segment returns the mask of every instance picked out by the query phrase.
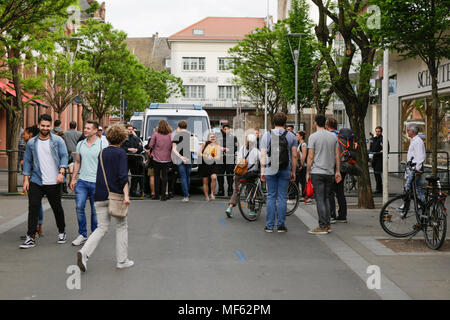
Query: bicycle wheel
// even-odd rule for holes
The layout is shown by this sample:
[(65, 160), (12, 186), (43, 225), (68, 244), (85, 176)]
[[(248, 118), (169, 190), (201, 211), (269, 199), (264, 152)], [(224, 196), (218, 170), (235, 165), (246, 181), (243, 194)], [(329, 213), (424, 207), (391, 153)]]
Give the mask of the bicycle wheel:
[(426, 212), (428, 217), (428, 221), (423, 224), (423, 229), (426, 243), (429, 248), (434, 250), (438, 250), (443, 244), (445, 240), (446, 233), (447, 227), (447, 217), (445, 212), (443, 203), (436, 199), (429, 202), (426, 208)]
[(404, 201), (406, 195), (399, 195), (385, 203), (381, 210), (379, 219), (381, 226), (385, 232), (394, 237), (402, 238), (403, 237), (407, 237), (417, 233), (421, 229), (417, 228), (418, 222), (412, 201)]
[(263, 201), (263, 196), (260, 190), (255, 183), (247, 182), (243, 184), (242, 183), (238, 196), (239, 203), (238, 204), (241, 215), (248, 221), (253, 221), (257, 220), (260, 215), (262, 208), (264, 200)]
[(286, 216), (289, 216), (293, 214), (297, 208), (299, 204), (300, 200), (300, 192), (297, 185), (296, 186), (295, 182), (290, 182), (289, 184), (287, 198), (287, 205)]
[(354, 189), (356, 189), (356, 180), (353, 176), (348, 174), (349, 175), (346, 175), (344, 182), (344, 189), (347, 193), (353, 190)]

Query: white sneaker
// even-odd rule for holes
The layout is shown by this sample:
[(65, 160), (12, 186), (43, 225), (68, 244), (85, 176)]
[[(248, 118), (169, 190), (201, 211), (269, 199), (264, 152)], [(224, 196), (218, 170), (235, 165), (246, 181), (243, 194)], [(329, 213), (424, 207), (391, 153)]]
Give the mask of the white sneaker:
[(184, 197), (182, 200), (182, 202), (189, 202), (189, 197)]
[(116, 267), (119, 269), (128, 268), (133, 266), (134, 265), (134, 261), (128, 259), (128, 258), (124, 261), (126, 262), (121, 263), (117, 263)]
[(86, 255), (85, 255), (81, 250), (77, 252), (77, 264), (81, 271), (86, 272), (87, 268), (87, 263), (88, 259)]
[(79, 235), (72, 243), (73, 246), (79, 246), (83, 244), (87, 241), (87, 238), (82, 235)]
[(59, 244), (63, 244), (66, 243), (67, 239), (66, 233), (64, 232), (65, 233), (61, 233), (58, 235), (58, 239), (57, 243)]

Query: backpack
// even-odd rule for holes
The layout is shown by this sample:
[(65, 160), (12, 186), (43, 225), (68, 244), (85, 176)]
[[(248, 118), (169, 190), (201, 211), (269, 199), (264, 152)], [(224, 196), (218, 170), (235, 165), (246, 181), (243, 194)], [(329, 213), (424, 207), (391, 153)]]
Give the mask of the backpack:
[(358, 148), (358, 144), (355, 142), (354, 135), (352, 130), (348, 128), (343, 128), (339, 130), (337, 136), (341, 152), (340, 154), (341, 162), (344, 163), (356, 164), (356, 149)]
[(359, 176), (362, 174), (362, 170), (357, 166), (356, 157), (356, 151), (358, 147), (357, 141), (355, 143), (354, 135), (352, 130), (348, 128), (342, 128), (339, 132), (337, 136), (340, 148), (341, 154), (340, 152), (341, 164), (341, 172), (350, 174), (355, 176)]
[(275, 155), (276, 154), (278, 154), (279, 165), (278, 168), (280, 170), (288, 168), (289, 164), (289, 147), (288, 142), (286, 136), (288, 132), (286, 129), (283, 134), (281, 136), (275, 135), (273, 131), (271, 131), (271, 140), (269, 152), (268, 151), (269, 158), (271, 158), (272, 150), (272, 143), (276, 138), (279, 141), (278, 148), (274, 148)]

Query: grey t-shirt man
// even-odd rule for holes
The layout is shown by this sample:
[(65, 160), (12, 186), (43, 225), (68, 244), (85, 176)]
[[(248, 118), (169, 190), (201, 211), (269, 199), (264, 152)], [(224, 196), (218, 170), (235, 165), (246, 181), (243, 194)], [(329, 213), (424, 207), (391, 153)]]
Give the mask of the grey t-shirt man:
[(332, 133), (327, 130), (319, 130), (313, 134), (309, 137), (308, 146), (309, 149), (314, 149), (314, 160), (313, 164), (311, 168), (311, 174), (335, 175), (336, 155), (336, 149), (338, 146), (338, 141), (336, 136)]

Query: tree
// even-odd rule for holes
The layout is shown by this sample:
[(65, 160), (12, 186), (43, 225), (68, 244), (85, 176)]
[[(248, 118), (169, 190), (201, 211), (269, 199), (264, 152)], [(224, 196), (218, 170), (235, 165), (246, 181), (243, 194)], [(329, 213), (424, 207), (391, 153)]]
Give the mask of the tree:
[[(365, 21), (361, 15), (365, 8), (365, 1), (359, 0), (337, 0), (333, 6), (329, 6), (330, 0), (326, 4), (321, 0), (312, 0), (319, 10), (319, 22), (315, 29), (316, 35), (321, 44), (320, 49), (321, 54), (326, 63), (334, 91), (344, 103), (351, 127), (360, 146), (357, 150), (358, 165), (362, 168), (362, 174), (359, 179), (358, 198), (358, 207), (374, 208), (368, 165), (368, 155), (365, 147), (366, 143), (364, 120), (366, 116), (370, 97), (370, 82), (374, 69), (377, 42), (361, 28)], [(344, 43), (344, 55), (341, 62), (333, 59), (332, 52), (327, 44), (334, 39), (330, 37), (330, 30), (327, 24), (326, 16), (332, 20), (332, 27)], [(354, 80), (350, 75), (353, 59), (358, 51), (361, 57), (361, 62), (358, 68), (358, 76)]]
[(60, 42), (65, 47), (64, 52), (57, 52), (50, 56), (47, 65), (50, 73), (46, 82), (46, 85), (43, 90), (43, 95), (45, 99), (55, 111), (58, 115), (58, 119), (60, 119), (63, 112), (74, 100), (80, 93), (86, 90), (86, 85), (84, 79), (85, 75), (89, 73), (88, 61), (77, 59), (76, 54), (76, 50), (70, 42), (75, 42), (69, 38)]
[[(284, 21), (279, 22), (276, 28), (278, 29), (281, 66), (282, 91), (288, 102), (294, 104), (295, 102), (295, 66), (291, 50), (299, 50), (298, 67), (298, 84), (297, 88), (298, 96), (298, 105), (296, 107), (298, 111), (298, 117), (300, 118), (303, 108), (309, 108), (313, 106), (313, 84), (311, 75), (314, 68), (313, 63), (314, 53), (314, 49), (311, 42), (313, 38), (312, 29), (313, 25), (309, 17), (309, 6), (305, 0), (293, 0), (291, 6), (288, 18)], [(302, 38), (292, 38), (288, 39), (288, 33), (302, 33)]]
[[(42, 82), (45, 74), (37, 75), (33, 72), (24, 72), (27, 77), (22, 77), (22, 71), (29, 71), (40, 65), (44, 65), (45, 61), (44, 56), (52, 52), (54, 48), (51, 36), (57, 28), (63, 25), (68, 16), (67, 9), (74, 1), (70, 0), (51, 1), (25, 0), (8, 0), (0, 2), (0, 46), (1, 66), (0, 77), (10, 80), (14, 86), (15, 96), (11, 100), (0, 94), (0, 106), (6, 109), (8, 126), (7, 131), (7, 150), (18, 150), (20, 129), (23, 122), (23, 111), (28, 105), (29, 97), (25, 99), (23, 90), (33, 92), (42, 87)], [(18, 155), (15, 151), (8, 154), (8, 192), (17, 192), (17, 176), (16, 172)]]
[(438, 77), (440, 62), (444, 57), (450, 59), (450, 2), (445, 0), (372, 0), (371, 3), (378, 6), (381, 10), (381, 28), (371, 31), (378, 37), (383, 48), (387, 50), (395, 50), (402, 56), (406, 58), (415, 58), (419, 57), (427, 65), (431, 78), (433, 107), (432, 118), (432, 174), (437, 177), (437, 156), (439, 135), (440, 117), (438, 87)]
[(145, 91), (139, 86), (139, 82), (143, 77), (141, 65), (126, 47), (125, 40), (127, 36), (123, 31), (114, 30), (112, 25), (108, 23), (100, 23), (90, 18), (75, 36), (83, 39), (80, 43), (80, 57), (88, 62), (91, 70), (86, 76), (86, 82), (89, 89), (82, 94), (82, 98), (90, 107), (100, 122), (106, 114), (112, 111), (112, 107), (120, 105), (121, 98), (126, 98), (130, 105), (142, 104), (147, 100)]
[(265, 27), (264, 28), (256, 29), (253, 33), (249, 34), (234, 47), (229, 50), (229, 54), (234, 59), (233, 66), (233, 74), (237, 76), (236, 82), (242, 89), (242, 93), (250, 98), (253, 104), (260, 108), (264, 105), (265, 97), (265, 84), (267, 83), (268, 91), (267, 89), (268, 112), (270, 118), (273, 124), (273, 115), (279, 111), (280, 105), (288, 101), (283, 94), (281, 73), (280, 51), (278, 47), (279, 34), (279, 30), (273, 31)]

